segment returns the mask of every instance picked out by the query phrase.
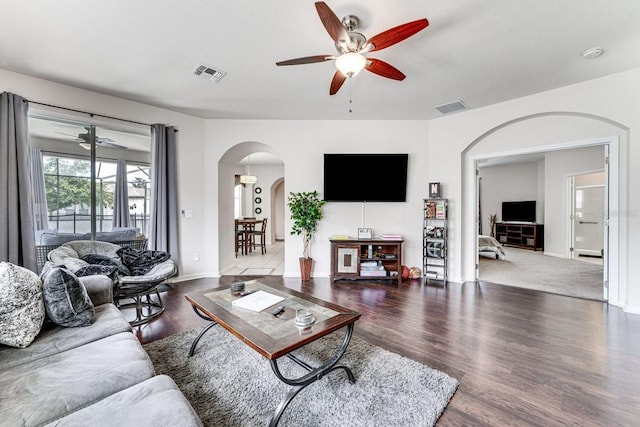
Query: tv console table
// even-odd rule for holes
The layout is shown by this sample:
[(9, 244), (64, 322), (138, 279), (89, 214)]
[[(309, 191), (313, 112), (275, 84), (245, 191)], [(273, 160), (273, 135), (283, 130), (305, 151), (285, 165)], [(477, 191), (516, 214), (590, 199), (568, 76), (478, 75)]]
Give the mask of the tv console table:
[(401, 265), (402, 261), (402, 239), (356, 239), (352, 238), (346, 239), (335, 239), (331, 238), (331, 281), (344, 280), (395, 280), (399, 285), (402, 281)]
[(497, 223), (495, 232), (496, 238), (501, 244), (534, 250), (544, 250), (544, 224), (518, 223)]

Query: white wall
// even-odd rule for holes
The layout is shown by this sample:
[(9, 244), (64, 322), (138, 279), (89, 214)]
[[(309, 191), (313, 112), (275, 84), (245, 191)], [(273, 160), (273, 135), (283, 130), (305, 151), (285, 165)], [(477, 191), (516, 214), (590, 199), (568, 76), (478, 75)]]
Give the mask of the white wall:
[[(538, 162), (521, 163), (480, 168), (479, 173), (481, 180), (481, 193), (482, 231), (484, 235), (489, 235), (491, 231), (488, 217), (492, 214), (497, 214), (498, 222), (502, 221), (502, 201), (513, 201), (536, 200), (536, 207), (544, 200), (538, 200), (538, 185), (539, 181), (538, 176), (539, 169)], [(545, 218), (541, 216), (536, 218), (536, 222), (543, 223)]]
[[(446, 181), (450, 186), (452, 224), (450, 249), (452, 257), (450, 277), (454, 280), (472, 280), (475, 275), (475, 255), (474, 236), (475, 228), (474, 207), (471, 201), (475, 199), (466, 168), (470, 157), (481, 154), (505, 155), (517, 150), (542, 148), (569, 142), (611, 137), (619, 143), (620, 174), (615, 178), (619, 181), (620, 197), (618, 206), (612, 208), (611, 220), (619, 230), (618, 258), (616, 267), (620, 273), (618, 280), (619, 295), (611, 302), (622, 306), (627, 310), (640, 313), (640, 264), (627, 261), (640, 258), (640, 191), (640, 169), (630, 166), (640, 164), (640, 68), (479, 109), (444, 117), (429, 122), (429, 132), (427, 181)], [(438, 162), (433, 159), (449, 158), (450, 162)]]
[[(367, 203), (365, 211), (365, 224), (362, 223), (363, 207), (362, 203), (328, 203), (324, 209), (325, 218), (321, 221), (316, 237), (312, 243), (311, 255), (315, 260), (313, 274), (317, 277), (330, 275), (330, 253), (329, 236), (336, 234), (356, 235), (358, 227), (365, 225), (374, 229), (374, 233), (402, 233), (405, 237), (404, 264), (421, 266), (422, 201), (427, 193), (425, 146), (426, 147), (427, 121), (253, 121), (235, 120), (207, 120), (205, 157), (209, 163), (230, 164), (250, 152), (248, 148), (260, 143), (253, 151), (271, 151), (284, 161), (285, 196), (292, 192), (318, 190), (321, 194), (323, 187), (323, 153), (409, 153), (407, 203)], [(207, 217), (213, 219), (219, 216), (221, 223), (226, 223), (224, 217), (229, 214), (223, 206), (216, 204), (220, 193), (228, 186), (220, 180), (226, 179), (226, 173), (214, 173), (211, 167), (205, 180), (219, 190), (206, 192)], [(302, 253), (301, 237), (289, 235), (290, 221), (287, 208), (285, 216), (285, 260), (284, 275), (289, 276), (299, 276), (298, 258)], [(212, 240), (207, 243), (212, 254), (233, 246), (232, 229), (220, 228), (219, 233), (210, 233)], [(221, 253), (219, 270), (211, 269), (212, 275), (225, 269), (234, 260)], [(375, 180), (355, 182), (350, 185), (375, 185)], [(379, 178), (384, 180), (384, 174), (394, 171), (381, 171)]]

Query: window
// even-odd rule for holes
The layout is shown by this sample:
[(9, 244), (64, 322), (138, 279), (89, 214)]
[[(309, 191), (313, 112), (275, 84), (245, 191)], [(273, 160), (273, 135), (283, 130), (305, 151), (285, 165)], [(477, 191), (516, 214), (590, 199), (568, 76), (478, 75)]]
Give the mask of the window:
[[(29, 119), (31, 144), (41, 150), (48, 218), (48, 229), (55, 229), (60, 233), (91, 233), (94, 220), (96, 232), (110, 231), (112, 227), (116, 195), (117, 160), (126, 160), (126, 177), (128, 194), (127, 205), (131, 227), (139, 228), (140, 232), (146, 235), (149, 226), (150, 196), (150, 129), (141, 129), (136, 133), (114, 128), (98, 127), (94, 125), (32, 115)], [(92, 169), (92, 143), (95, 143), (95, 161)], [(92, 203), (92, 185), (95, 190), (95, 203)]]

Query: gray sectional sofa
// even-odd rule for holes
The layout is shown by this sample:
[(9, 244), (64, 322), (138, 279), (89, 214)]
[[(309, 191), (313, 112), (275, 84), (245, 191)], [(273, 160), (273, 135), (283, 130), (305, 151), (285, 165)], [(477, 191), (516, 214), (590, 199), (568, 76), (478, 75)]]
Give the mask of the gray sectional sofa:
[(80, 279), (95, 307), (93, 322), (89, 326), (69, 328), (46, 323), (31, 344), (24, 349), (0, 345), (0, 426), (122, 426), (126, 425), (145, 426), (202, 426), (200, 420), (171, 378), (163, 375), (156, 376), (151, 361), (133, 333), (129, 324), (113, 303), (111, 281), (105, 276), (88, 276)]

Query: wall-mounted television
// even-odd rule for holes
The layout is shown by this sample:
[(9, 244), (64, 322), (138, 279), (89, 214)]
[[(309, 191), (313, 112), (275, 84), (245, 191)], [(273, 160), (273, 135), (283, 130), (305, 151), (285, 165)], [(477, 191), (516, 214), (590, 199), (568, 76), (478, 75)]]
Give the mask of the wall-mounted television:
[(502, 221), (507, 222), (523, 222), (536, 223), (536, 201), (507, 201), (502, 203)]
[(329, 202), (406, 202), (408, 154), (324, 154), (324, 185), (323, 198)]

